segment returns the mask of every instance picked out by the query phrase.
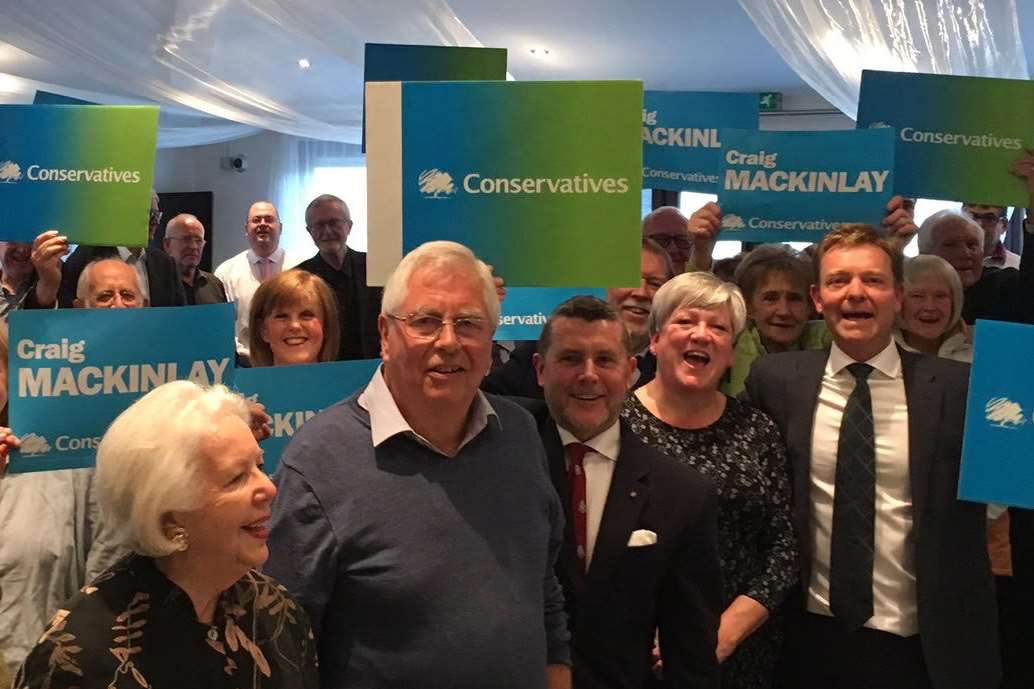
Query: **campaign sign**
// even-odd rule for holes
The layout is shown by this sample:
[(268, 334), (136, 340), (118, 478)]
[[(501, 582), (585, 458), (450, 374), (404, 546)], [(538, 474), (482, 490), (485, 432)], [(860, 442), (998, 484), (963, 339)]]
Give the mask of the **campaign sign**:
[(367, 84), (368, 126), (368, 208), (369, 216), (368, 283), (382, 285), (403, 254), (430, 240), (452, 240), (467, 246), (513, 286), (565, 287), (638, 285), (639, 275), (642, 148), (640, 137), (642, 82), (384, 82)]
[(721, 162), (719, 128), (757, 129), (759, 120), (759, 97), (756, 93), (690, 92), (645, 91), (642, 124), (643, 158), (643, 188), (718, 193)]
[(204, 385), (229, 384), (234, 371), (233, 304), (181, 307), (120, 309), (17, 310), (9, 317), (9, 383), (11, 428), (22, 440), (21, 451), (12, 453), (10, 472), (28, 472), (93, 466), (95, 451), (110, 423), (134, 401), (166, 382), (184, 378)]
[(569, 298), (579, 295), (587, 295), (596, 297), (602, 300), (606, 300), (606, 290), (597, 288), (575, 289), (551, 288), (508, 288), (506, 296), (501, 305), (502, 309), (499, 325), (494, 336), (494, 340), (537, 340), (546, 321), (554, 309)]
[(54, 228), (68, 237), (71, 244), (146, 246), (158, 120), (157, 106), (0, 105), (0, 240), (31, 242), (40, 232)]
[(858, 129), (891, 127), (896, 130), (895, 192), (907, 196), (940, 199), (1008, 206), (1027, 206), (1028, 195), (1024, 181), (1008, 173), (1008, 167), (1027, 150), (1034, 147), (1034, 81), (905, 73), (863, 70), (857, 120)]
[(348, 397), (368, 383), (380, 363), (380, 359), (330, 362), (308, 365), (283, 366), (239, 369), (235, 377), (235, 388), (247, 398), (263, 404), (270, 418), (271, 437), (261, 442), (264, 455), (264, 470), (271, 475), (275, 471), (283, 451), (294, 434), (305, 422), (327, 407)]
[(1028, 366), (1004, 364), (1015, 360), (1017, 354), (1034, 351), (1034, 326), (992, 321), (978, 320), (976, 325), (974, 358), (970, 378), (958, 498), (979, 502), (991, 502), (1034, 509), (1034, 370)]
[[(473, 47), (433, 46), (367, 43), (365, 47), (364, 72), (364, 82), (397, 81), (443, 81), (506, 80), (507, 49)], [(365, 153), (365, 107), (363, 149)]]
[(720, 131), (723, 165), (719, 202), (723, 213), (721, 233), (723, 239), (758, 242), (801, 241), (814, 242), (841, 223), (865, 223), (880, 226), (894, 186), (894, 130), (807, 132), (767, 132), (724, 129)]

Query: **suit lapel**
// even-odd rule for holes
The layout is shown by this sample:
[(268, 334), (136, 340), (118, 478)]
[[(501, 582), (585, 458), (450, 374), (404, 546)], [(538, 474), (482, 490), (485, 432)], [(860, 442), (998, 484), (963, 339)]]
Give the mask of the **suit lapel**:
[(596, 540), (588, 575), (590, 581), (607, 585), (621, 556), (627, 550), (629, 537), (639, 523), (640, 514), (649, 500), (649, 486), (647, 480), (649, 469), (649, 462), (643, 454), (636, 451), (634, 435), (622, 420), (619, 458), (616, 463)]
[(584, 574), (576, 553), (571, 508), (570, 487), (567, 472), (565, 451), (554, 421), (547, 418), (541, 429), (541, 437), (547, 456), (551, 479), (563, 505), (565, 520), (565, 531), (564, 542), (558, 559), (565, 576), (572, 586), (580, 587), (584, 578)]
[(913, 534), (921, 534), (920, 525), (927, 511), (933, 456), (939, 416), (935, 411), (941, 409), (941, 389), (935, 383), (935, 376), (922, 373), (921, 357), (899, 349), (901, 360), (908, 413), (909, 453), (908, 458), (913, 507)]

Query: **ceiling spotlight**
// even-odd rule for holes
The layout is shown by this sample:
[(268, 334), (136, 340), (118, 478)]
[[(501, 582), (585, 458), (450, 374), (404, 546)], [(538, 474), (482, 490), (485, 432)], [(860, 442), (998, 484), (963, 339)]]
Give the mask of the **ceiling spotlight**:
[(305, 58), (298, 59), (298, 64), (299, 68), (304, 69), (308, 69), (312, 66), (309, 60)]

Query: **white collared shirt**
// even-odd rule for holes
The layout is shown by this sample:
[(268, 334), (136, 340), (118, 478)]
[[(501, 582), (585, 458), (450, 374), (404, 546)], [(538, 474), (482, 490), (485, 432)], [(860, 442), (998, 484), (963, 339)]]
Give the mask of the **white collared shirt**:
[(128, 247), (118, 246), (116, 249), (121, 259), (125, 262), (133, 266), (137, 273), (142, 294), (144, 298), (150, 301), (149, 290), (149, 281), (145, 261), (146, 248), (141, 249), (140, 253), (134, 258), (132, 253)]
[[(370, 382), (360, 395), (357, 401), (360, 407), (370, 414), (371, 435), (374, 448), (398, 434), (407, 434), (430, 449), (445, 456), (450, 456), (424, 437), (415, 432), (400, 410), (384, 378), (381, 365), (376, 370)], [(488, 425), (490, 417), (494, 417), (497, 424), (500, 423), (497, 414), (482, 392), (478, 390), (466, 421), (466, 427), (463, 439), (452, 456), (456, 455)]]
[[(620, 448), (620, 423), (616, 420), (611, 426), (592, 438), (582, 443), (592, 449), (585, 454), (583, 461), (586, 483), (586, 568), (591, 564), (594, 549)], [(581, 442), (571, 433), (558, 425), (558, 430), (562, 444), (566, 447), (568, 444)]]
[[(874, 429), (876, 470), (873, 584), (873, 616), (864, 626), (908, 637), (918, 632), (912, 492), (910, 484), (908, 410), (901, 362), (896, 343), (892, 339), (887, 347), (867, 362), (874, 369), (867, 380), (871, 394)], [(810, 489), (812, 558), (807, 607), (812, 612), (831, 616), (829, 601), (830, 554), (836, 469), (836, 456), (843, 411), (857, 381), (845, 367), (855, 362), (833, 343), (827, 362), (815, 412), (810, 473)]]
[[(252, 249), (248, 249), (226, 260), (216, 268), (214, 274), (224, 285), (228, 301), (234, 303), (236, 312), (235, 329), (236, 348), (238, 353), (244, 356), (249, 356), (249, 319), (251, 300), (255, 292), (261, 284), (259, 262), (260, 258)], [(271, 278), (292, 265), (287, 263), (285, 251), (279, 248), (268, 257), (273, 263), (270, 272)]]

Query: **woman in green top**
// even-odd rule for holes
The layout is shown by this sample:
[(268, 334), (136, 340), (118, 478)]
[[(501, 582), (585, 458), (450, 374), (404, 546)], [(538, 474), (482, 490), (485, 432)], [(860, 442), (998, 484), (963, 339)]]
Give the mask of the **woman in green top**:
[(784, 245), (771, 244), (757, 247), (746, 256), (736, 270), (735, 279), (742, 292), (747, 305), (749, 318), (748, 324), (735, 342), (734, 361), (721, 391), (733, 397), (742, 391), (752, 363), (758, 358), (768, 353), (805, 349), (820, 349), (828, 346), (831, 339), (823, 321), (809, 321), (811, 311), (808, 301), (808, 288), (812, 281), (812, 268), (810, 260), (797, 254)]

